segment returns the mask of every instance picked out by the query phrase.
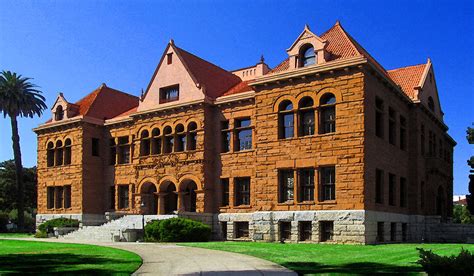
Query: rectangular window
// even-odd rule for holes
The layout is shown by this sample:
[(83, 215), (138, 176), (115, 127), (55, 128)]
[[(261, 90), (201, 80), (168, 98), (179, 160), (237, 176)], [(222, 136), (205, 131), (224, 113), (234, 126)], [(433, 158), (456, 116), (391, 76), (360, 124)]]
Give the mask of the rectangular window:
[(64, 191), (62, 186), (56, 186), (55, 189), (55, 208), (63, 208), (64, 195)]
[(395, 206), (395, 199), (396, 183), (396, 179), (394, 174), (389, 173), (389, 205)]
[(54, 208), (54, 204), (55, 196), (54, 187), (47, 187), (47, 207), (48, 209), (52, 209)]
[(402, 177), (400, 179), (400, 207), (406, 207), (407, 203), (407, 187), (406, 178)]
[(227, 178), (223, 178), (225, 179), (221, 179), (221, 184), (222, 198), (221, 205), (222, 207), (229, 206), (229, 179)]
[(407, 231), (408, 231), (407, 227), (407, 223), (402, 223), (402, 241), (405, 242), (407, 241)]
[(433, 132), (433, 148), (432, 152), (431, 157), (436, 157), (437, 147), (437, 139), (435, 134)]
[(99, 156), (99, 139), (97, 138), (91, 138), (91, 152), (92, 156)]
[(424, 209), (425, 201), (425, 182), (423, 181), (421, 181), (420, 190), (420, 205), (422, 210)]
[(421, 155), (424, 156), (425, 154), (425, 130), (424, 125), (421, 125), (420, 130), (421, 134), (420, 132), (420, 147)]
[(376, 203), (378, 203), (382, 204), (383, 202), (383, 198), (384, 188), (383, 190), (384, 184), (384, 173), (382, 170), (376, 169), (376, 191)]
[(280, 170), (279, 173), (279, 193), (280, 191), (279, 202), (282, 203), (288, 201), (294, 200), (294, 171), (292, 170)]
[(172, 86), (167, 87), (163, 88), (160, 88), (160, 97), (159, 102), (160, 104), (169, 102), (176, 101), (179, 99), (179, 85), (174, 85)]
[(222, 239), (225, 240), (227, 240), (227, 231), (228, 227), (227, 226), (227, 222), (223, 221), (225, 222), (220, 222), (221, 230)]
[(125, 209), (129, 208), (129, 185), (120, 185), (118, 186), (119, 198), (119, 209)]
[(300, 136), (304, 136), (313, 135), (315, 132), (315, 117), (314, 110), (310, 109), (311, 110), (306, 110), (304, 109), (300, 111), (300, 127), (301, 131)]
[(300, 202), (307, 201), (314, 201), (314, 188), (315, 188), (314, 184), (315, 170), (311, 168), (312, 169), (303, 169), (299, 170), (299, 200)]
[(235, 178), (234, 180), (235, 192), (235, 200), (236, 206), (245, 205), (250, 205), (250, 179), (249, 177), (246, 177), (242, 178)]
[(405, 150), (407, 149), (407, 124), (406, 119), (404, 116), (400, 116), (400, 149)]
[(291, 222), (288, 222), (282, 221), (280, 222), (279, 223), (279, 231), (280, 241), (291, 240)]
[(109, 140), (109, 147), (110, 151), (109, 162), (110, 165), (115, 165), (116, 163), (116, 145), (114, 137)]
[(384, 104), (382, 100), (378, 98), (376, 98), (376, 118), (375, 116), (376, 121), (375, 123), (376, 135), (377, 137), (382, 138), (384, 137)]
[(442, 139), (439, 139), (439, 158), (442, 158), (443, 154), (443, 146)]
[(285, 139), (294, 137), (294, 113), (291, 111), (287, 112), (289, 111), (283, 112), (283, 111), (279, 113), (280, 119), (280, 126), (282, 126), (280, 129), (280, 133), (279, 138)]
[(384, 222), (377, 222), (377, 236), (376, 238), (378, 242), (384, 242)]
[(239, 151), (248, 150), (252, 149), (252, 135), (251, 122), (250, 118), (246, 118), (244, 119), (239, 119), (235, 121), (235, 126), (236, 140), (237, 138), (235, 151)]
[(238, 238), (249, 238), (249, 223), (247, 222), (236, 222), (234, 223), (235, 231), (235, 237)]
[(334, 225), (333, 221), (321, 221), (320, 224), (320, 241), (323, 242), (329, 241), (333, 240), (333, 235)]
[(320, 120), (319, 133), (322, 134), (331, 133), (335, 132), (336, 124), (335, 114), (335, 105), (330, 105), (332, 106), (328, 106), (320, 107)]
[(390, 224), (390, 241), (396, 241), (397, 224), (398, 223), (392, 222)]
[(389, 106), (389, 143), (393, 145), (397, 144), (396, 143), (396, 119), (395, 115), (396, 115), (395, 111), (391, 108)]
[(181, 152), (185, 150), (186, 146), (186, 134), (178, 134), (180, 135), (176, 135), (177, 140), (176, 138), (175, 148), (175, 152)]
[(167, 56), (167, 62), (168, 66), (170, 64), (172, 64), (173, 53), (169, 53), (165, 56)]
[(116, 191), (115, 186), (110, 186), (109, 193), (109, 201), (110, 203), (109, 208), (115, 210), (116, 206), (115, 208), (116, 199), (115, 201)]
[(65, 186), (64, 187), (64, 208), (71, 208), (71, 186), (69, 185)]
[(428, 146), (428, 156), (430, 156), (430, 158), (433, 154), (433, 133), (430, 131), (428, 131), (429, 138), (427, 139), (429, 139)]
[(221, 123), (221, 152), (223, 153), (228, 152), (230, 151), (231, 143), (231, 131), (229, 125), (229, 121), (227, 120), (222, 122)]
[(311, 241), (312, 237), (312, 222), (310, 221), (300, 221), (299, 224), (299, 241)]
[(335, 194), (335, 167), (322, 167), (320, 170), (320, 175), (321, 191), (322, 189), (321, 196), (321, 201), (331, 200), (335, 200), (336, 199)]
[(131, 147), (129, 143), (129, 138), (128, 136), (118, 137), (118, 164), (126, 164), (130, 163), (130, 155)]

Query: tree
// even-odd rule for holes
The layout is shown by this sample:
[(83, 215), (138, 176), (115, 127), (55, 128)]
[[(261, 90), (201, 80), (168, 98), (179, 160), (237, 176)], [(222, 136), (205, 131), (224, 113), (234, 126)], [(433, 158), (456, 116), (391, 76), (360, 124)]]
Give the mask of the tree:
[(18, 129), (17, 117), (27, 117), (31, 118), (36, 115), (41, 116), (43, 111), (48, 107), (44, 104), (45, 99), (42, 95), (41, 91), (36, 88), (38, 87), (30, 82), (31, 78), (21, 76), (9, 71), (3, 71), (0, 75), (0, 111), (6, 117), (10, 117), (12, 133), (12, 144), (14, 156), (16, 184), (17, 188), (16, 199), (16, 209), (18, 209), (18, 226), (19, 230), (23, 230), (24, 218), (24, 198), (23, 175), (23, 170), (21, 157), (20, 140)]
[[(9, 212), (15, 209), (16, 204), (15, 199), (17, 193), (15, 165), (14, 160), (9, 160), (0, 162), (0, 212)], [(31, 168), (24, 168), (23, 171), (24, 195), (25, 208), (32, 214), (32, 210), (36, 208), (37, 196), (37, 185), (36, 166)]]
[[(472, 215), (474, 215), (474, 156), (471, 156), (469, 160), (467, 162), (471, 169), (470, 170), (469, 178), (470, 180), (468, 188), (468, 190), (470, 194), (466, 195), (467, 207), (467, 208), (471, 214)], [(466, 137), (469, 143), (470, 144), (474, 144), (474, 128), (472, 128), (468, 127), (467, 132), (467, 137)]]

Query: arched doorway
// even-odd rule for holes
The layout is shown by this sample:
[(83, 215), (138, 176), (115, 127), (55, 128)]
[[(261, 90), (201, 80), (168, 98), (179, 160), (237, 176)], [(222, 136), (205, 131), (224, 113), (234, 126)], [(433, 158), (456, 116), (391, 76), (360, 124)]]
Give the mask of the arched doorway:
[(147, 182), (142, 185), (140, 193), (142, 205), (143, 206), (142, 213), (146, 215), (154, 215), (158, 213), (158, 199), (156, 194), (157, 190), (155, 185), (153, 183)]
[(190, 212), (196, 212), (196, 194), (197, 186), (195, 182), (191, 180), (190, 180), (181, 184), (181, 190), (184, 209), (185, 211)]
[(442, 186), (439, 186), (436, 197), (436, 215), (438, 215), (442, 217), (442, 219), (444, 219), (446, 215), (446, 211), (445, 196), (444, 190)]
[(162, 183), (162, 187), (160, 187), (160, 192), (165, 194), (160, 198), (165, 201), (164, 202), (162, 206), (164, 207), (164, 214), (171, 214), (176, 211), (177, 211), (177, 200), (178, 202), (176, 187), (172, 182), (168, 182), (163, 184)]

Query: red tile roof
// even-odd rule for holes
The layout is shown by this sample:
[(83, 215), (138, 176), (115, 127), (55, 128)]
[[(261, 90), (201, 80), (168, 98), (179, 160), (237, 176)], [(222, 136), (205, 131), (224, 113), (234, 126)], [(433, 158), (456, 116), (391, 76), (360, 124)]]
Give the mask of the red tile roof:
[(247, 80), (239, 83), (224, 93), (222, 96), (226, 96), (236, 94), (245, 92), (254, 91), (248, 84), (250, 82), (254, 80)]
[(241, 82), (241, 79), (237, 76), (219, 67), (196, 56), (180, 48), (176, 47), (176, 48), (183, 60), (183, 61), (190, 71), (193, 76), (195, 77), (197, 82), (205, 87), (205, 92), (208, 97), (214, 99), (224, 94), (228, 90), (237, 84)]
[(415, 97), (415, 90), (414, 88), (418, 86), (425, 70), (427, 64), (421, 64), (417, 65), (409, 66), (386, 71), (393, 81), (400, 86), (405, 93), (412, 99)]

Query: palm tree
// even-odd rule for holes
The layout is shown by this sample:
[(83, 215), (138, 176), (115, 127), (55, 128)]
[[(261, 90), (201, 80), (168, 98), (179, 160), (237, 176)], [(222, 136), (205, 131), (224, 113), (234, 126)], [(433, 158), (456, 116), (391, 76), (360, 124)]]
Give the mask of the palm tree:
[(17, 116), (31, 118), (35, 115), (41, 116), (42, 112), (48, 107), (44, 104), (45, 98), (41, 95), (42, 91), (38, 90), (36, 85), (30, 83), (31, 78), (23, 77), (9, 71), (3, 71), (0, 75), (0, 112), (3, 112), (4, 117), (9, 116), (11, 121), (13, 150), (14, 156), (16, 174), (17, 196), (18, 224), (18, 230), (23, 230), (24, 222), (24, 198), (23, 175), (23, 171), (18, 130)]

